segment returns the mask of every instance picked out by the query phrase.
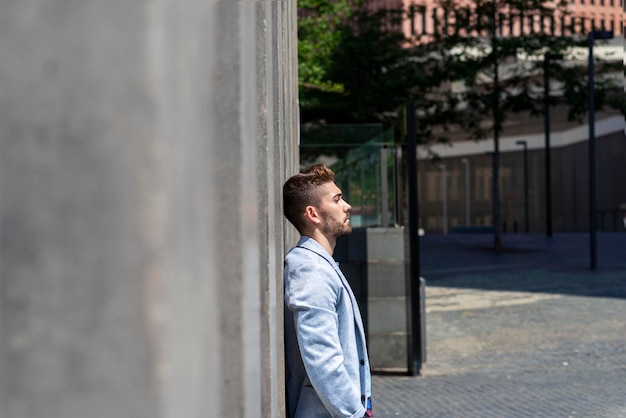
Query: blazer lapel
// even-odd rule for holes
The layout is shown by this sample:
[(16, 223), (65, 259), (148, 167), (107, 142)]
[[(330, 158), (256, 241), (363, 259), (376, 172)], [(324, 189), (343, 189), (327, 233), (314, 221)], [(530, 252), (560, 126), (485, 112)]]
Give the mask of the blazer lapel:
[(357, 302), (350, 285), (335, 261), (323, 248), (322, 246), (313, 239), (309, 237), (302, 237), (296, 246), (305, 248), (316, 253), (323, 258), (334, 268), (340, 279), (342, 284), (349, 294), (356, 324), (361, 335), (361, 339), (364, 343), (365, 337), (364, 326), (362, 322), (362, 317)]

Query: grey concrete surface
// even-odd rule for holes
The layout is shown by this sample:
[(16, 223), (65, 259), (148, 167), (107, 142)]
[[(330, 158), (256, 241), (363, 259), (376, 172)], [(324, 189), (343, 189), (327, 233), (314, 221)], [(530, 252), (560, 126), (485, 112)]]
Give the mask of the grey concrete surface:
[(160, 0), (139, 2), (88, 0), (0, 1), (0, 418), (151, 417), (162, 418), (284, 416), (282, 285), (280, 280), (284, 250), (295, 242), (295, 232), (283, 223), (279, 186), (298, 169), (298, 127), (296, 50), (296, 1)]
[(626, 418), (626, 320), (626, 233), (603, 234), (598, 235), (598, 271), (589, 271), (588, 234), (557, 234), (550, 239), (541, 234), (510, 234), (503, 237), (505, 252), (495, 255), (490, 249), (493, 239), (491, 235), (424, 236), (421, 242), (422, 275), (427, 279), (427, 362), (420, 377), (411, 377), (395, 374), (374, 376), (375, 417), (463, 417), (470, 418), (575, 417)]

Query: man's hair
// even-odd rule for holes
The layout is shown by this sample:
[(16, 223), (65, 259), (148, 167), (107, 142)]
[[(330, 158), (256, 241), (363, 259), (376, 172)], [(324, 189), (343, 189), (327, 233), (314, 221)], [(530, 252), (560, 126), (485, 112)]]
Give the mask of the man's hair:
[(334, 181), (335, 176), (334, 172), (323, 164), (315, 164), (306, 170), (289, 178), (283, 186), (283, 208), (285, 217), (293, 224), (300, 233), (302, 233), (305, 225), (304, 220), (304, 214), (306, 206), (313, 205), (319, 205), (321, 197), (319, 187), (327, 183)]

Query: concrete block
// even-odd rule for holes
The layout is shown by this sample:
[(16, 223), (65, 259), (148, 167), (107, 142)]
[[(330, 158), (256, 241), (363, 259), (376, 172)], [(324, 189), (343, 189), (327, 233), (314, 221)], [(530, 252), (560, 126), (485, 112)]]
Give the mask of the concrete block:
[(404, 229), (398, 228), (369, 228), (367, 231), (367, 260), (401, 260), (405, 259), (404, 236)]
[(407, 328), (407, 309), (405, 297), (395, 297), (391, 298), (368, 298), (368, 314), (369, 332), (374, 334), (388, 332), (406, 332)]
[(372, 261), (367, 264), (368, 286), (368, 293), (370, 297), (401, 297), (407, 295), (406, 282), (406, 266), (404, 261)]
[(370, 364), (372, 371), (388, 369), (397, 370), (407, 370), (408, 346), (408, 334), (404, 333), (387, 333), (385, 334), (370, 334), (368, 342), (369, 346)]

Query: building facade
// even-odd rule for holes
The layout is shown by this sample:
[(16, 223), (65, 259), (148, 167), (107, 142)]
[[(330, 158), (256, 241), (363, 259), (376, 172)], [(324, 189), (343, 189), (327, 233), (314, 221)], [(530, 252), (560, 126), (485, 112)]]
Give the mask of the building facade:
[[(598, 30), (602, 29), (613, 31), (617, 37), (623, 34), (624, 19), (623, 10), (624, 5), (623, 0), (570, 0), (566, 7), (556, 12), (553, 20), (549, 16), (542, 17), (537, 13), (524, 16), (512, 15), (505, 9), (499, 10), (498, 36), (516, 36), (532, 33), (545, 33), (561, 34), (586, 33), (592, 29)], [(440, 1), (434, 0), (366, 0), (366, 6), (374, 10), (383, 8), (397, 10), (402, 8), (405, 12), (405, 17), (402, 29), (408, 37), (415, 38), (433, 34), (436, 30), (441, 31), (445, 25), (447, 31), (453, 31), (455, 26), (460, 23), (459, 16), (455, 11), (445, 11)], [(454, 9), (459, 10), (465, 8), (472, 9), (474, 2), (470, 0), (460, 0), (455, 3)], [(557, 2), (553, 0), (547, 4), (557, 8)]]
[[(554, 232), (577, 232), (589, 230), (589, 153), (588, 126), (572, 124), (553, 130), (551, 136), (551, 185), (546, 185), (545, 136), (541, 129), (541, 120), (537, 120), (534, 130), (523, 130), (502, 136), (500, 140), (500, 168), (499, 173), (501, 216), (501, 230), (508, 233), (543, 232), (547, 230), (547, 192), (550, 188), (552, 228)], [(438, 155), (440, 159), (433, 163), (423, 148), (420, 153), (418, 182), (420, 225), (428, 234), (454, 233), (455, 227), (470, 226), (492, 227), (493, 223), (492, 156), (493, 140), (486, 139), (482, 141), (459, 141), (450, 146), (432, 146), (429, 151)], [(623, 221), (626, 209), (626, 143), (624, 119), (622, 115), (605, 116), (596, 122), (598, 228), (604, 231), (626, 231)], [(526, 165), (524, 158), (524, 147), (527, 153)]]
[[(452, 139), (453, 146), (434, 146), (423, 152), (419, 172), (420, 226), (430, 233), (447, 233), (454, 227), (468, 224), (476, 226), (491, 226), (493, 222), (492, 160), (488, 153), (493, 151), (493, 140), (486, 139), (479, 142), (466, 139)], [(541, 231), (546, 229), (546, 217), (545, 150), (542, 118), (527, 118), (519, 116), (524, 121), (512, 122), (502, 134), (499, 175), (502, 230), (506, 232)], [(553, 142), (552, 173), (553, 227), (555, 231), (581, 231), (587, 229), (589, 223), (586, 197), (589, 192), (586, 152), (588, 137), (588, 125), (569, 122), (561, 113), (552, 133), (563, 140)], [(563, 10), (553, 0), (552, 4), (557, 10), (553, 17), (530, 13), (526, 15), (510, 14), (505, 8), (499, 11), (496, 35), (505, 37), (544, 33), (568, 36), (601, 29), (613, 31), (616, 38), (623, 36), (623, 0), (570, 0)], [(598, 140), (599, 165), (598, 196), (599, 225), (606, 230), (623, 230), (623, 208), (626, 203), (626, 185), (623, 180), (626, 157), (624, 130), (624, 119), (622, 115), (604, 115), (605, 119), (599, 123), (603, 130)], [(401, 29), (406, 36), (419, 42), (436, 32), (463, 34), (464, 29), (457, 10), (466, 8), (470, 12), (475, 3), (470, 0), (454, 1), (455, 9), (444, 10), (443, 3), (436, 0), (367, 0), (366, 5), (373, 10), (380, 9), (404, 10), (403, 25), (392, 29)], [(595, 53), (609, 60), (620, 59), (621, 41)], [(528, 167), (524, 170), (521, 147), (516, 142), (528, 143)], [(586, 50), (576, 50), (578, 65), (586, 65)], [(523, 181), (524, 172), (529, 173), (528, 198), (526, 203)], [(441, 159), (433, 163), (429, 161), (434, 153)]]

